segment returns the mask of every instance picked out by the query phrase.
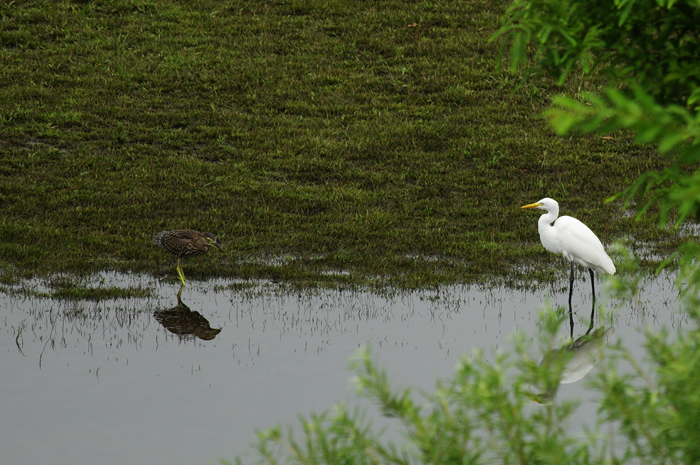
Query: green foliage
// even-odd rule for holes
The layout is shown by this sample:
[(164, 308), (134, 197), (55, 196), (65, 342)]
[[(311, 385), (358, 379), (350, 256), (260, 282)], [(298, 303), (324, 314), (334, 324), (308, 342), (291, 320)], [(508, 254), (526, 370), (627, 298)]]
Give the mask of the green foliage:
[(700, 212), (700, 174), (695, 168), (700, 159), (700, 105), (693, 112), (679, 105), (662, 106), (640, 87), (635, 85), (631, 96), (611, 88), (606, 89), (604, 97), (588, 94), (583, 95), (581, 101), (563, 95), (554, 99), (554, 107), (546, 112), (558, 133), (565, 134), (575, 128), (585, 131), (594, 131), (609, 133), (622, 128), (631, 130), (639, 143), (654, 143), (660, 152), (672, 159), (670, 165), (661, 171), (644, 173), (617, 197), (625, 197), (628, 203), (635, 201), (640, 218), (653, 204), (659, 204), (659, 226), (665, 226), (673, 209), (677, 212), (675, 223), (677, 227), (688, 219), (697, 220)]
[(658, 102), (684, 104), (700, 85), (700, 71), (698, 67), (698, 25), (700, 21), (700, 2), (693, 0), (517, 0), (507, 11), (505, 24), (494, 37), (510, 39), (511, 44), (510, 67), (513, 72), (523, 65), (527, 66), (525, 77), (549, 72), (561, 85), (575, 69), (587, 75), (601, 72), (612, 82), (623, 85), (637, 84), (648, 92)]
[(272, 464), (283, 463), (328, 464), (410, 464), (407, 453), (397, 450), (393, 445), (383, 445), (380, 440), (381, 434), (374, 430), (369, 422), (365, 421), (361, 412), (357, 410), (350, 414), (343, 405), (338, 405), (333, 413), (326, 413), (319, 415), (313, 415), (308, 419), (300, 417), (305, 442), (299, 443), (294, 438), (293, 430), (289, 430), (287, 438), (277, 426), (259, 434), (260, 441), (258, 452), (265, 462)]
[[(635, 369), (635, 376), (621, 376), (618, 367), (613, 364), (605, 364), (593, 387), (604, 394), (600, 406), (601, 420), (616, 422), (626, 440), (621, 461), (637, 463), (697, 463), (700, 459), (700, 394), (696, 388), (700, 382), (700, 332), (695, 329), (688, 331), (679, 331), (671, 337), (665, 332), (647, 334), (646, 349), (652, 363), (652, 372), (644, 372), (628, 352), (621, 350), (621, 354)], [(690, 312), (695, 319), (700, 315), (696, 308)]]

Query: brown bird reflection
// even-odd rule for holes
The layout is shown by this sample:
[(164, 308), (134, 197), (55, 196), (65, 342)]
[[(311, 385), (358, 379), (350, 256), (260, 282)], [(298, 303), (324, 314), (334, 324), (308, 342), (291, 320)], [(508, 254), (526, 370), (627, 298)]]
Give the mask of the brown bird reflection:
[(208, 320), (200, 313), (192, 310), (181, 301), (181, 293), (177, 293), (177, 297), (178, 305), (168, 310), (158, 310), (154, 312), (155, 319), (160, 323), (169, 331), (177, 335), (182, 339), (193, 339), (197, 337), (203, 340), (212, 340), (221, 332), (220, 328), (212, 328)]

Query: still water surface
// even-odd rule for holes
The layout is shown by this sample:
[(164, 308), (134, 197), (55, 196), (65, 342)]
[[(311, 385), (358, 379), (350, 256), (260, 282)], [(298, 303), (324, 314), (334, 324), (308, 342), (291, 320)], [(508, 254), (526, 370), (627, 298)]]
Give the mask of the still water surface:
[[(329, 290), (289, 293), (268, 282), (243, 291), (231, 289), (228, 282), (187, 283), (178, 305), (176, 284), (158, 282), (149, 277), (105, 274), (94, 285), (154, 287), (154, 298), (83, 302), (0, 295), (0, 370), (2, 374), (0, 406), (2, 463), (105, 464), (206, 464), (240, 455), (246, 464), (254, 461), (249, 445), (255, 441), (255, 430), (279, 424), (295, 425), (297, 415), (323, 411), (342, 400), (356, 406), (347, 363), (359, 347), (371, 343), (377, 361), (387, 369), (394, 387), (410, 386), (432, 391), (436, 377), (449, 378), (459, 358), (475, 349), (510, 348), (509, 337), (516, 330), (536, 337), (538, 313), (548, 299), (555, 305), (566, 305), (568, 295), (547, 290), (528, 292), (502, 288), (486, 289), (469, 286), (452, 286), (440, 290), (381, 296), (372, 293)], [(695, 325), (677, 312), (672, 277), (662, 276), (648, 281), (633, 304), (623, 306), (613, 318), (595, 325), (615, 326), (614, 338), (623, 338), (629, 347), (638, 347), (643, 339), (638, 330), (645, 325), (675, 327)], [(575, 337), (586, 332), (590, 307), (588, 282), (578, 281), (574, 295), (576, 315)], [(558, 397), (583, 396), (582, 383), (561, 386)], [(592, 415), (595, 407), (584, 403), (582, 409)]]

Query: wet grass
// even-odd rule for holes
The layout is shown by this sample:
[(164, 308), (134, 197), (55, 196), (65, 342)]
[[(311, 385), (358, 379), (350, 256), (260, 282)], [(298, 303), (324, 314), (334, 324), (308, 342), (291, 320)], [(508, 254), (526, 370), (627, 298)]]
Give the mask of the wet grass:
[(640, 173), (666, 165), (650, 147), (635, 145), (629, 135), (557, 137), (540, 116), (557, 87), (547, 82), (532, 83), (511, 97), (516, 78), (496, 70), (497, 44), (488, 43), (508, 2), (485, 0), (447, 2), (233, 1), (161, 2), (120, 0), (112, 2), (3, 2), (0, 28), (0, 177), (0, 279), (6, 283), (21, 277), (59, 273), (87, 274), (106, 269), (145, 272), (175, 280), (175, 259), (150, 243), (155, 232), (184, 227), (216, 233), (225, 251), (186, 261), (183, 268), (189, 280), (215, 277), (290, 281), (303, 285), (432, 287), (443, 283), (484, 281), (494, 278), (547, 280), (565, 275), (566, 266), (539, 246), (535, 215), (518, 207), (549, 195), (561, 202), (562, 212), (583, 219), (606, 243), (622, 239), (662, 255), (683, 240), (673, 230), (658, 231), (653, 214), (640, 223), (603, 200), (628, 186)]
[(153, 287), (139, 284), (129, 285), (106, 285), (107, 280), (103, 277), (102, 279), (96, 279), (96, 274), (89, 277), (83, 277), (71, 274), (53, 274), (45, 279), (16, 279), (11, 282), (0, 282), (0, 292), (17, 296), (47, 298), (64, 301), (92, 301), (97, 302), (105, 300), (130, 299), (142, 299), (156, 296)]
[(93, 286), (79, 281), (77, 282), (71, 277), (62, 277), (58, 278), (54, 277), (48, 282), (50, 291), (40, 296), (63, 300), (78, 300), (95, 301), (119, 299), (144, 298), (152, 296), (152, 289), (144, 288), (139, 286), (131, 287), (109, 286)]

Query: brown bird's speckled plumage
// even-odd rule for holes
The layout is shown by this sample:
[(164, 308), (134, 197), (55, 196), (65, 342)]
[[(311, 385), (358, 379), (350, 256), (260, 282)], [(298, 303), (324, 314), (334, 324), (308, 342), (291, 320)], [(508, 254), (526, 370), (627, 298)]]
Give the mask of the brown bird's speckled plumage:
[(202, 233), (194, 230), (172, 230), (159, 232), (154, 238), (153, 243), (159, 246), (168, 252), (178, 257), (177, 271), (183, 286), (185, 285), (185, 278), (181, 266), (181, 259), (185, 257), (198, 256), (207, 253), (211, 247), (215, 247), (222, 251), (221, 246), (214, 234), (207, 232)]

